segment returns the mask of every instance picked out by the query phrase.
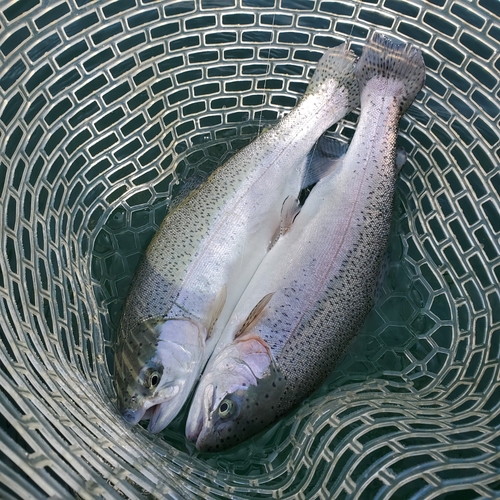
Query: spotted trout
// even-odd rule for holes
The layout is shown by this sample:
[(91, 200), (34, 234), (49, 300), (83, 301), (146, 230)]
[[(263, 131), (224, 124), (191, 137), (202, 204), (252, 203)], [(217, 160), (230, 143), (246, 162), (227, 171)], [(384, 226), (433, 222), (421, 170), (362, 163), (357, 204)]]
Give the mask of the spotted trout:
[(192, 401), (186, 426), (186, 435), (200, 450), (211, 451), (227, 448), (255, 434), (297, 405), (315, 390), (337, 364), (352, 338), (360, 329), (371, 307), (388, 239), (396, 177), (396, 142), (399, 120), (424, 84), (425, 66), (420, 50), (408, 45), (398, 45), (376, 34), (364, 48), (355, 70), (359, 82), (361, 109), (356, 130), (346, 154), (337, 160), (313, 188), (288, 232), (282, 236), (264, 258), (235, 308), (223, 334), (235, 338), (210, 360), (202, 376)]
[(115, 354), (115, 384), (119, 411), (127, 422), (134, 425), (143, 419), (149, 419), (149, 431), (157, 433), (167, 426), (183, 406), (218, 340), (225, 324), (256, 269), (279, 234), (281, 208), (285, 200), (299, 191), (308, 153), (321, 134), (359, 104), (358, 84), (353, 72), (355, 56), (343, 45), (326, 52), (319, 62), (306, 91), (298, 105), (274, 127), (266, 131), (217, 169), (207, 180), (168, 214), (150, 244), (131, 285), (120, 323)]

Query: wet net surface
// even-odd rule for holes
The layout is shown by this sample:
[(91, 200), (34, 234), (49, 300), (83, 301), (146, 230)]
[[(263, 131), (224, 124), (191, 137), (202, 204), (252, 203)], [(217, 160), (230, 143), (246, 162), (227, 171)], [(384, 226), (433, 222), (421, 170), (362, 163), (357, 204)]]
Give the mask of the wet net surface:
[[(186, 1), (108, 0), (3, 0), (0, 4), (0, 484), (0, 498), (158, 498), (449, 499), (498, 498), (500, 494), (500, 256), (499, 91), (500, 7), (496, 0), (369, 1), (215, 0)], [(200, 455), (187, 448), (181, 433), (182, 415), (163, 436), (152, 436), (140, 427), (127, 428), (113, 407), (113, 344), (120, 312), (137, 263), (172, 201), (182, 195), (184, 180), (204, 175), (255, 137), (259, 130), (291, 109), (304, 91), (311, 71), (324, 50), (348, 38), (357, 54), (374, 29), (421, 46), (427, 66), (426, 86), (402, 121), (400, 139), (409, 156), (399, 179), (386, 274), (376, 305), (343, 362), (319, 391), (296, 411), (259, 436), (225, 453)], [(346, 140), (353, 135), (356, 113), (339, 124), (335, 132)]]

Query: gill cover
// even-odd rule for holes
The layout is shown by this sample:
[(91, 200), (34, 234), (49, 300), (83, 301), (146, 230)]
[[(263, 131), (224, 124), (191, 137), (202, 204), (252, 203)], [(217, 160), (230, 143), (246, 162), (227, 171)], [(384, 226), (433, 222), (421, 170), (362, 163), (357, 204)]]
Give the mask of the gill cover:
[(241, 336), (222, 350), (210, 364), (208, 370), (202, 377), (191, 406), (186, 426), (186, 437), (195, 442), (198, 450), (213, 451), (230, 447), (257, 433), (275, 420), (278, 414), (279, 404), (284, 388), (285, 383), (282, 375), (277, 367), (266, 342), (256, 335), (250, 333)]

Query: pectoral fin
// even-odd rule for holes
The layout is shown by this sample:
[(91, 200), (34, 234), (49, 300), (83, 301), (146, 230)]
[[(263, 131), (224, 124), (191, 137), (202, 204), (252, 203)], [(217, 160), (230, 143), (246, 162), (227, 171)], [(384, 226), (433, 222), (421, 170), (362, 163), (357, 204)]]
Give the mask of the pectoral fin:
[(226, 302), (227, 296), (227, 287), (228, 286), (224, 285), (212, 305), (211, 308), (209, 317), (210, 319), (207, 326), (207, 340), (211, 336), (214, 326), (219, 317)]
[(300, 204), (298, 199), (292, 196), (288, 196), (284, 201), (282, 205), (280, 225), (277, 228), (271, 239), (268, 247), (268, 251), (273, 247), (280, 237), (284, 235), (290, 228), (294, 221), (300, 211)]
[(280, 233), (280, 237), (284, 234), (289, 230), (295, 219), (300, 211), (300, 206), (298, 198), (295, 198), (291, 196), (288, 196), (283, 203), (282, 208), (281, 214)]
[(333, 172), (347, 151), (347, 145), (336, 139), (323, 135), (311, 150), (308, 155), (306, 169), (302, 183), (302, 189), (310, 187), (317, 183), (322, 178)]
[(249, 329), (251, 328), (258, 318), (262, 313), (274, 294), (276, 292), (271, 292), (263, 297), (252, 310), (249, 315), (244, 322), (241, 327), (237, 332), (234, 337), (236, 339), (245, 333)]

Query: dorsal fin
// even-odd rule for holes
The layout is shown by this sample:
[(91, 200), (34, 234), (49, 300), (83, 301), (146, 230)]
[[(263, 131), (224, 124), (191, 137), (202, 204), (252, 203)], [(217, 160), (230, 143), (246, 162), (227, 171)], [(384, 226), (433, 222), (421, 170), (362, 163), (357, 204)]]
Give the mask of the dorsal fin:
[(323, 135), (317, 142), (308, 154), (306, 168), (302, 184), (302, 189), (309, 187), (315, 184), (322, 178), (326, 176), (334, 170), (341, 159), (345, 154), (347, 149), (347, 144), (328, 136)]
[(235, 333), (234, 339), (238, 338), (245, 333), (245, 331), (249, 329), (261, 314), (271, 299), (275, 292), (271, 292), (263, 297), (252, 310), (244, 322), (239, 330)]
[(226, 302), (227, 296), (227, 287), (225, 283), (224, 285), (210, 308), (210, 312), (209, 321), (207, 325), (207, 339), (210, 338), (215, 324), (220, 315), (223, 308)]
[(285, 234), (290, 228), (293, 222), (300, 211), (300, 204), (298, 199), (290, 195), (284, 201), (282, 205), (281, 214), (280, 225), (276, 229), (269, 243), (268, 250), (272, 248), (281, 236)]

